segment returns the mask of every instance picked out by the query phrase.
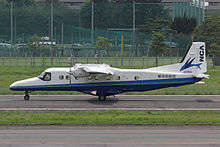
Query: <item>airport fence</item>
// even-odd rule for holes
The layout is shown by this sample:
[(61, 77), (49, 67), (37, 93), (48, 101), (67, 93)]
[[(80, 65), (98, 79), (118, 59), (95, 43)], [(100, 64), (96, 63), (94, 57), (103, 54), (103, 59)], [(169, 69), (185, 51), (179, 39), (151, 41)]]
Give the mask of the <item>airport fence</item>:
[[(51, 58), (49, 57), (0, 57), (0, 66), (7, 66), (12, 68), (17, 67), (33, 68), (38, 67), (42, 68), (51, 67), (66, 67), (73, 66), (78, 63), (85, 64), (109, 64), (110, 66), (117, 67), (124, 67), (129, 68), (129, 67), (133, 68), (148, 67), (152, 67), (156, 66), (156, 61), (155, 57), (146, 57), (148, 56), (136, 57), (132, 56), (128, 57), (123, 57), (116, 55), (113, 57), (106, 57), (102, 56), (98, 57), (80, 56), (64, 57), (54, 57), (53, 60), (53, 64), (51, 64)], [(158, 66), (172, 64), (177, 63), (181, 61), (182, 57), (171, 57), (173, 58), (167, 57), (158, 57)], [(213, 62), (212, 58), (208, 57), (207, 60), (207, 65), (209, 66), (213, 66)]]

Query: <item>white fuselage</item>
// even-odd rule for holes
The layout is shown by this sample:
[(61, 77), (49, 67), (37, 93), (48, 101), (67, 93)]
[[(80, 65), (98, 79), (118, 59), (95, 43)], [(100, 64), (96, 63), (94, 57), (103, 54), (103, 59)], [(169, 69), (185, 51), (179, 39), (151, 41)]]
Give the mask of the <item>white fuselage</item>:
[[(128, 91), (144, 91), (161, 88), (180, 85), (191, 84), (198, 81), (194, 78), (192, 74), (182, 73), (169, 72), (155, 71), (154, 68), (146, 69), (122, 69), (108, 67), (114, 73), (113, 75), (99, 74), (93, 74), (80, 77), (75, 77), (69, 72), (75, 69), (71, 68), (51, 68), (47, 69), (44, 73), (50, 73), (50, 79), (45, 80), (38, 77), (33, 78), (20, 81), (13, 83), (10, 87), (10, 89), (15, 90), (33, 91), (38, 90), (62, 90), (67, 91), (74, 90), (84, 92), (88, 94), (94, 94), (92, 92), (96, 91), (95, 94), (96, 96), (97, 91), (100, 91), (104, 90), (103, 93), (107, 93), (107, 95), (110, 95)], [(184, 81), (188, 78), (189, 80)], [(183, 81), (180, 79), (184, 79)]]

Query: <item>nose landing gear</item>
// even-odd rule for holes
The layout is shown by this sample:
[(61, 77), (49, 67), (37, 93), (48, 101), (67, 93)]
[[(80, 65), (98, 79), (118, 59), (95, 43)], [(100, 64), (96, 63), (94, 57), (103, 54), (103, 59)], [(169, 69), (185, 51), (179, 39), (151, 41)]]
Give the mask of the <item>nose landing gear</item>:
[(29, 100), (30, 98), (29, 93), (30, 92), (26, 91), (25, 92), (24, 100)]

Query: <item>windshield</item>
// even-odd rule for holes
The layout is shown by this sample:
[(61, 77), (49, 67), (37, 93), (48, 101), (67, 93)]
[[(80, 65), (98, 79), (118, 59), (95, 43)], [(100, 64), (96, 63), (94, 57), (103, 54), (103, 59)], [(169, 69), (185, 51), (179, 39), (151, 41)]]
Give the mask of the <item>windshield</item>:
[(46, 73), (44, 72), (43, 72), (37, 77), (43, 80), (44, 77)]
[(50, 81), (51, 79), (51, 73), (45, 72), (41, 73), (38, 77), (39, 78), (42, 80), (46, 81)]

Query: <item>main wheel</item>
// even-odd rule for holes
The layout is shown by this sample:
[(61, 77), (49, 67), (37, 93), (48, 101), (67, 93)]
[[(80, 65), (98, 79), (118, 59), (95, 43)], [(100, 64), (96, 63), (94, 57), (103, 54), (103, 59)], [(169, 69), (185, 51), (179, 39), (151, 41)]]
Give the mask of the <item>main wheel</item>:
[(27, 93), (24, 97), (24, 100), (29, 100), (30, 98), (30, 97)]
[(99, 95), (99, 101), (106, 101), (106, 96), (105, 95), (101, 95), (100, 97)]

